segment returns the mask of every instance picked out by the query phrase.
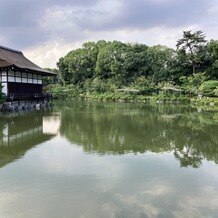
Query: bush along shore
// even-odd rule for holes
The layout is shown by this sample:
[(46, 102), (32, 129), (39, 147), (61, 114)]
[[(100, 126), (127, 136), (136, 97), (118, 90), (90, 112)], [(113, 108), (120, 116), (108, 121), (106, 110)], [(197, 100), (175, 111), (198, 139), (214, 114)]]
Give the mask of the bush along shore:
[(184, 31), (182, 37), (176, 41), (176, 50), (163, 45), (149, 46), (137, 43), (125, 43), (118, 41), (108, 42), (104, 40), (96, 42), (85, 42), (82, 47), (71, 51), (64, 57), (60, 58), (57, 64), (58, 69), (55, 69), (58, 74), (56, 84), (51, 84), (51, 81), (44, 79), (44, 83), (47, 84), (44, 91), (51, 92), (56, 98), (66, 98), (70, 99), (77, 98), (104, 101), (120, 101), (129, 102), (133, 101), (144, 102), (169, 103), (188, 103), (200, 105), (207, 105), (213, 107), (217, 106), (218, 90), (218, 40), (206, 40), (205, 34), (201, 31)]
[(79, 87), (75, 87), (72, 85), (67, 85), (65, 86), (57, 84), (51, 84), (46, 87), (47, 91), (53, 94), (54, 98), (58, 99), (77, 100), (87, 100), (109, 102), (137, 102), (144, 103), (167, 104), (189, 104), (204, 107), (218, 108), (218, 97), (209, 97), (200, 95), (194, 95), (189, 93), (185, 94), (179, 93), (175, 93), (161, 90), (159, 93), (155, 93), (152, 95), (146, 95), (142, 93), (134, 91), (118, 90), (103, 92), (102, 93), (96, 92), (83, 92)]

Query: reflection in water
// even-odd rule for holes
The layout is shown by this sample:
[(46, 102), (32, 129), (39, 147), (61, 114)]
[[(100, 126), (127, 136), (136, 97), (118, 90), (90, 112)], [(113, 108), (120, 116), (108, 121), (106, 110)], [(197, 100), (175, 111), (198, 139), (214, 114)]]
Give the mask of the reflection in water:
[(43, 119), (43, 133), (46, 134), (51, 134), (55, 135), (59, 133), (60, 126), (61, 122), (60, 119), (60, 115), (61, 114), (57, 113), (50, 116), (44, 116)]
[(198, 113), (194, 108), (176, 106), (172, 107), (162, 106), (156, 107), (141, 105), (125, 104), (76, 103), (64, 105), (62, 101), (52, 111), (36, 112), (15, 116), (0, 117), (0, 217), (44, 218), (77, 217), (99, 218), (97, 217), (111, 218), (172, 217), (216, 217), (218, 213), (218, 157), (217, 112)]
[(20, 113), (6, 114), (1, 117), (0, 126), (0, 167), (4, 166), (4, 165), (17, 159), (24, 155), (26, 151), (34, 147), (39, 144), (49, 140), (57, 133), (56, 131), (60, 122), (57, 117), (51, 116), (52, 112), (48, 111), (40, 112), (35, 111), (33, 112), (24, 112)]
[(83, 146), (84, 150), (91, 153), (96, 152), (101, 155), (108, 154), (142, 153), (151, 152), (157, 153), (168, 152), (172, 152), (182, 167), (192, 166), (193, 168), (199, 167), (204, 159), (213, 161), (218, 164), (218, 112), (197, 113), (197, 110), (188, 107), (170, 106), (163, 106), (155, 107), (142, 105), (122, 104), (106, 104), (94, 103), (76, 102), (73, 104), (59, 107), (60, 112), (54, 113), (49, 111), (25, 113), (22, 115), (18, 114), (8, 114), (2, 117), (0, 123), (0, 132), (1, 166), (11, 160), (15, 159), (24, 154), (26, 150), (33, 147), (38, 144), (48, 140), (60, 133), (73, 143)]
[(95, 104), (75, 104), (73, 106), (66, 108), (62, 111), (61, 130), (61, 134), (67, 137), (71, 142), (82, 145), (86, 152), (96, 152), (100, 154), (111, 154), (138, 153), (153, 152), (157, 153), (166, 152), (173, 152), (176, 159), (180, 161), (181, 166), (185, 167), (189, 166), (196, 167), (200, 166), (203, 159), (211, 160), (218, 163), (218, 124), (216, 118), (218, 113), (199, 113), (194, 109), (176, 106), (175, 107), (169, 106), (155, 107), (139, 105), (138, 106), (129, 104), (124, 105), (120, 104), (111, 104), (107, 105)]

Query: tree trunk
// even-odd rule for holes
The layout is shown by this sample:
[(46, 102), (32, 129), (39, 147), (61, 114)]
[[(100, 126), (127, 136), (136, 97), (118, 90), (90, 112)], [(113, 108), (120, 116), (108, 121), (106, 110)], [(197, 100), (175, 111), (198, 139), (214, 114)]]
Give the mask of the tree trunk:
[(192, 67), (193, 69), (193, 73), (194, 75), (196, 71), (196, 67), (194, 63)]

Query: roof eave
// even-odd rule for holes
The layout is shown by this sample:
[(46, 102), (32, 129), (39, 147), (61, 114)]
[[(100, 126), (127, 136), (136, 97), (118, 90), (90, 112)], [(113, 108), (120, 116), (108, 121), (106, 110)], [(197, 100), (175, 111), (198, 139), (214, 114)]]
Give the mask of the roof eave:
[(36, 74), (40, 74), (42, 76), (56, 76), (57, 74), (53, 72), (45, 70), (41, 69), (43, 70), (32, 69), (28, 68), (22, 68), (12, 64), (7, 64), (9, 65), (0, 66), (0, 69), (10, 68), (14, 67), (23, 71), (28, 72), (34, 73)]

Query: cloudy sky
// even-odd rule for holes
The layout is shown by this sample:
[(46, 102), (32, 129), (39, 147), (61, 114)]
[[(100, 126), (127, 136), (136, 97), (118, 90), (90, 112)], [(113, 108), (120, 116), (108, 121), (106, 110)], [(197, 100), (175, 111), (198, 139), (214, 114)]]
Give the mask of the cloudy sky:
[(175, 47), (176, 40), (181, 37), (183, 30), (203, 30), (208, 38), (218, 39), (218, 0), (0, 0), (0, 45), (2, 45), (23, 51), (26, 56), (39, 65), (43, 67), (55, 67), (57, 60), (71, 50), (80, 47), (84, 41), (96, 41), (101, 39), (110, 40), (119, 40), (125, 42), (137, 42), (149, 45), (164, 44), (171, 47)]

